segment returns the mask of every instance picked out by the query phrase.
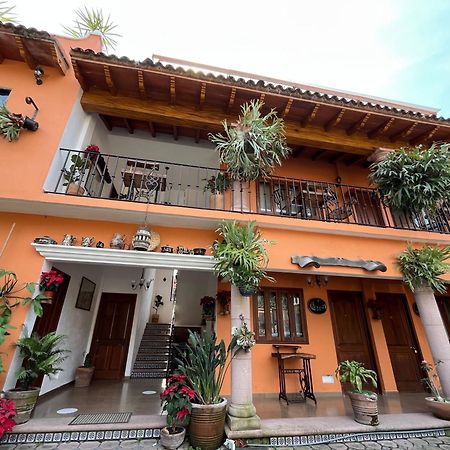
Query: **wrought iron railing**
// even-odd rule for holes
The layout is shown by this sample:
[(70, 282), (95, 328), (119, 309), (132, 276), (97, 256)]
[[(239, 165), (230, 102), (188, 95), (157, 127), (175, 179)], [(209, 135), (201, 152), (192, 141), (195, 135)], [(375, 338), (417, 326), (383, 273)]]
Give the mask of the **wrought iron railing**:
[(450, 233), (450, 208), (447, 204), (436, 213), (403, 213), (392, 211), (385, 203), (376, 189), (333, 183), (278, 177), (269, 177), (257, 182), (231, 182), (223, 172), (216, 168), (180, 164), (107, 154), (89, 153), (62, 148), (59, 154), (57, 174), (50, 192), (124, 201), (272, 215), (308, 220), (313, 220), (446, 233)]

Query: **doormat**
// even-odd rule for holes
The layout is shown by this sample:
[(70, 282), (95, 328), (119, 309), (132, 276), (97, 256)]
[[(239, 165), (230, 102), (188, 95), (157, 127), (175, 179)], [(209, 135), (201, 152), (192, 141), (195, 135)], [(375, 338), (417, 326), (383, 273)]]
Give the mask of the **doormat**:
[(119, 413), (101, 413), (85, 414), (81, 414), (74, 418), (68, 425), (81, 425), (100, 424), (123, 423), (128, 423), (132, 414), (131, 412), (121, 412)]

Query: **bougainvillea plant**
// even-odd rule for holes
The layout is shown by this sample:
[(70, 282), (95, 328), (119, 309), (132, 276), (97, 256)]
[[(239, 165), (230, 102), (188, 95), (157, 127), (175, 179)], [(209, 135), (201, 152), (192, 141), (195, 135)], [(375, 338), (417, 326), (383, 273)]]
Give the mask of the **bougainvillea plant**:
[(195, 391), (186, 385), (186, 376), (183, 375), (176, 374), (169, 378), (166, 388), (160, 395), (163, 411), (167, 411), (167, 421), (169, 434), (177, 433), (177, 424), (182, 425), (186, 424), (187, 420), (191, 413), (192, 407), (191, 400), (193, 400), (195, 396)]
[(2, 438), (4, 434), (11, 431), (16, 424), (14, 418), (16, 414), (16, 407), (13, 401), (0, 397), (0, 438)]
[(56, 291), (61, 284), (63, 283), (64, 279), (63, 275), (59, 272), (54, 270), (50, 270), (49, 272), (42, 272), (40, 279), (39, 285), (41, 290), (48, 291)]

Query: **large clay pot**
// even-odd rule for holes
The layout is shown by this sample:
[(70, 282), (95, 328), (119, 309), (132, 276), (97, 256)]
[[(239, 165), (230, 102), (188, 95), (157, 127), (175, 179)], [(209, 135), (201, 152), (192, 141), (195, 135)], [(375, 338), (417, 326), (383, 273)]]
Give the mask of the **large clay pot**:
[(154, 323), (158, 323), (159, 321), (159, 315), (157, 314), (152, 314), (151, 318), (151, 322)]
[(203, 450), (216, 450), (221, 446), (224, 436), (224, 429), (226, 413), (227, 401), (225, 398), (221, 403), (217, 404), (208, 405), (192, 404), (192, 409), (189, 428), (190, 443), (193, 448), (199, 447)]
[(26, 422), (29, 420), (38, 398), (40, 390), (40, 388), (31, 388), (30, 390), (24, 391), (14, 389), (12, 390), (6, 391), (6, 398), (13, 401), (15, 403), (17, 412), (14, 419), (17, 424), (21, 424)]
[(359, 423), (374, 426), (379, 425), (378, 415), (377, 394), (371, 392), (371, 395), (349, 392), (348, 395), (351, 401), (352, 406), (354, 414), (354, 420)]
[(209, 201), (209, 203), (210, 209), (217, 210), (223, 210), (224, 208), (224, 197), (223, 193), (220, 193), (216, 194), (211, 194)]
[(169, 433), (169, 428), (165, 427), (161, 430), (160, 437), (160, 442), (162, 446), (166, 448), (171, 450), (175, 450), (183, 444), (185, 437), (186, 429), (182, 427), (176, 427), (176, 433)]
[(95, 367), (79, 367), (76, 369), (75, 380), (75, 387), (88, 387), (90, 384), (94, 373)]
[(446, 420), (450, 420), (450, 402), (441, 402), (437, 401), (432, 397), (429, 397), (425, 398), (427, 406), (432, 413), (432, 414), (441, 419)]
[(45, 290), (43, 293), (43, 295), (47, 298), (42, 300), (41, 299), (41, 303), (47, 304), (51, 304), (52, 303), (55, 296), (55, 292), (53, 291)]

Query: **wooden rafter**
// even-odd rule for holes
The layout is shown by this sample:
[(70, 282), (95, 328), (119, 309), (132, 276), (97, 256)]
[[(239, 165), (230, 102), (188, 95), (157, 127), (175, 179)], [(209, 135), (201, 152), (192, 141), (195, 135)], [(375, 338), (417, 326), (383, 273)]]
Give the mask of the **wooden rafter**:
[(156, 137), (156, 132), (153, 122), (149, 121), (148, 123), (148, 127), (152, 137)]
[(345, 112), (345, 110), (343, 107), (332, 119), (327, 122), (324, 126), (325, 131), (329, 131), (333, 128), (335, 127), (341, 122)]
[(27, 48), (22, 37), (16, 35), (15, 40), (19, 50), (19, 52), (24, 61), (26, 62), (30, 69), (34, 70), (37, 65), (33, 57)]
[(145, 98), (147, 96), (146, 92), (144, 79), (144, 75), (142, 70), (138, 70), (137, 72), (138, 80), (138, 85), (139, 91), (141, 96)]
[(381, 135), (382, 135), (389, 130), (389, 129), (393, 124), (397, 118), (391, 117), (375, 128), (369, 132), (367, 133), (368, 139), (372, 139)]
[(200, 110), (202, 108), (204, 103), (205, 103), (206, 93), (206, 84), (204, 81), (201, 85), (200, 95), (199, 106)]
[(368, 113), (355, 123), (350, 126), (346, 131), (347, 135), (351, 136), (352, 135), (357, 132), (363, 129), (367, 123), (372, 114)]
[(201, 131), (200, 129), (197, 129), (195, 135), (195, 142), (198, 143), (199, 143), (200, 139), (200, 135)]
[(131, 124), (130, 120), (126, 118), (123, 119), (123, 120), (127, 129), (129, 133), (130, 134), (134, 134), (134, 129)]
[(356, 155), (352, 157), (344, 162), (346, 166), (350, 166), (364, 158), (364, 157), (360, 155)]
[(170, 78), (170, 102), (171, 104), (175, 104), (176, 100), (176, 83), (175, 78), (176, 77), (172, 76)]
[(85, 80), (79, 69), (78, 62), (75, 60), (72, 61), (72, 65), (74, 72), (75, 76), (77, 79), (83, 91), (87, 91), (89, 89), (88, 85)]
[(341, 157), (345, 155), (343, 153), (335, 152), (335, 154), (334, 154), (328, 159), (328, 163), (334, 163), (341, 158)]
[(236, 95), (236, 91), (237, 91), (236, 87), (232, 87), (231, 92), (230, 90), (230, 95), (227, 108), (227, 113), (231, 110), (234, 105)]
[(293, 158), (297, 158), (302, 152), (306, 150), (306, 146), (304, 146), (300, 145), (293, 149), (292, 154), (291, 154)]
[(282, 118), (284, 118), (288, 115), (292, 105), (294, 99), (293, 98), (289, 98), (287, 102), (283, 112), (282, 114)]
[(316, 160), (324, 153), (325, 153), (326, 150), (324, 149), (319, 149), (319, 150), (315, 152), (311, 158), (311, 160), (315, 161)]
[(100, 119), (101, 119), (105, 126), (108, 130), (108, 131), (112, 131), (112, 127), (111, 123), (110, 123), (108, 118), (104, 115), (103, 114), (99, 114)]
[(440, 128), (440, 126), (435, 126), (430, 130), (426, 131), (426, 132), (421, 134), (410, 140), (410, 144), (412, 145), (416, 145), (421, 143), (425, 143), (431, 140), (436, 133)]
[(64, 75), (65, 75), (69, 67), (65, 58), (61, 51), (57, 45), (51, 45), (51, 50), (52, 58), (55, 64), (59, 69), (63, 76)]
[(173, 136), (175, 141), (179, 140), (178, 139), (178, 127), (175, 125), (173, 125)]
[(313, 121), (319, 109), (320, 105), (321, 104), (315, 104), (308, 114), (307, 115), (301, 122), (301, 126), (304, 127), (305, 127)]
[(113, 95), (116, 95), (117, 93), (117, 89), (112, 79), (110, 71), (109, 66), (105, 65), (103, 66), (104, 72), (105, 80), (109, 90)]
[(406, 139), (414, 130), (418, 124), (418, 122), (415, 122), (410, 125), (399, 132), (389, 136), (390, 142), (394, 142), (400, 139)]

